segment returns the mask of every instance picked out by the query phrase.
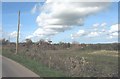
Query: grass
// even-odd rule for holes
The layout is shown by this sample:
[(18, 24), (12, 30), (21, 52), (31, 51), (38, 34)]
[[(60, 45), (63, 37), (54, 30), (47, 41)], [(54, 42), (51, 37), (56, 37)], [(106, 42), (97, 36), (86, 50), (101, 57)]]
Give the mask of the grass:
[[(116, 51), (110, 51), (106, 50), (108, 51), (104, 50), (92, 51), (86, 50), (82, 51), (78, 50), (80, 51), (75, 50), (73, 51), (64, 50), (60, 51), (62, 50), (58, 51), (57, 51), (53, 54), (56, 54), (60, 56), (62, 57), (60, 58), (72, 57), (76, 57), (74, 56), (80, 57), (84, 57), (88, 62), (93, 63), (93, 66), (96, 70), (96, 72), (95, 72), (91, 73), (85, 72), (86, 75), (89, 75), (96, 76), (96, 73), (97, 72), (101, 74), (97, 75), (98, 76), (102, 76), (100, 75), (106, 76), (112, 74), (116, 74), (118, 70), (118, 52)], [(58, 52), (59, 52), (58, 54), (57, 52)], [(60, 52), (62, 52), (61, 54)]]
[[(92, 71), (86, 72), (88, 71), (85, 71), (81, 73), (80, 71), (80, 74), (83, 74), (84, 77), (89, 76), (95, 77), (93, 76), (97, 77), (101, 76), (105, 77), (112, 76), (115, 74), (115, 76), (117, 75), (118, 67), (118, 53), (117, 51), (101, 50), (78, 50), (80, 49), (76, 50), (77, 49), (73, 50), (72, 49), (66, 50), (67, 49), (63, 50), (45, 50), (45, 51), (47, 55), (45, 56), (52, 56), (56, 61), (59, 57), (60, 58), (64, 60), (69, 57), (75, 58), (76, 56), (80, 58), (83, 57), (85, 58), (88, 63), (89, 61), (88, 67), (90, 64), (90, 70)], [(27, 56), (26, 54), (26, 57), (24, 52), (22, 52), (16, 55), (10, 52), (10, 49), (6, 48), (9, 50), (3, 50), (3, 55), (18, 62), (22, 64), (34, 72), (43, 77), (63, 77), (68, 75), (66, 74), (65, 76), (64, 73), (62, 71), (58, 71), (54, 69), (50, 69), (46, 66), (39, 62), (40, 60), (36, 58), (40, 56), (35, 56), (36, 60), (34, 60)], [(33, 54), (33, 49), (32, 50), (31, 49), (29, 53)], [(60, 63), (61, 62), (56, 62), (56, 64)], [(39, 55), (39, 53), (36, 53), (36, 55)], [(56, 65), (58, 66), (62, 65), (60, 64), (61, 65)], [(48, 59), (44, 60), (47, 61), (47, 60)], [(91, 70), (93, 69), (95, 69), (95, 70)], [(76, 73), (78, 71), (77, 69)], [(64, 63), (63, 66), (64, 68)], [(55, 55), (55, 59), (54, 57)], [(67, 72), (66, 70), (65, 72)], [(92, 67), (94, 68), (91, 68)], [(110, 75), (111, 74), (113, 75)]]
[(2, 55), (2, 46), (0, 46), (0, 55)]
[(64, 77), (65, 76), (62, 71), (59, 71), (52, 69), (49, 68), (39, 62), (39, 63), (36, 61), (31, 59), (19, 54), (15, 54), (11, 53), (7, 50), (3, 50), (2, 53), (2, 55), (15, 61), (23, 65), (37, 74), (41, 77)]

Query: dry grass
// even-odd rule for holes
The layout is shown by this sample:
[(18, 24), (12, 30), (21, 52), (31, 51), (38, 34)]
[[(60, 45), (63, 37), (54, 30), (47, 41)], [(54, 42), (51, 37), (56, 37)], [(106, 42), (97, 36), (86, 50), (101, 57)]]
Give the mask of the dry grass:
[(118, 57), (119, 55), (118, 56), (118, 51), (110, 51), (102, 50), (100, 51), (96, 51), (92, 53), (87, 53), (89, 54), (96, 55), (100, 55), (109, 56)]
[[(44, 49), (46, 48), (42, 49), (41, 50), (40, 46), (33, 45), (28, 47), (22, 46), (19, 47), (19, 55), (25, 56), (29, 58), (45, 65), (51, 69), (56, 69), (54, 70), (60, 71), (60, 70), (64, 72), (67, 76), (74, 77), (109, 77), (118, 76), (118, 52), (116, 51), (101, 50), (97, 51), (93, 50), (82, 50), (79, 48), (73, 48), (58, 50)], [(14, 46), (6, 46), (3, 48), (9, 50), (7, 51), (15, 52)]]

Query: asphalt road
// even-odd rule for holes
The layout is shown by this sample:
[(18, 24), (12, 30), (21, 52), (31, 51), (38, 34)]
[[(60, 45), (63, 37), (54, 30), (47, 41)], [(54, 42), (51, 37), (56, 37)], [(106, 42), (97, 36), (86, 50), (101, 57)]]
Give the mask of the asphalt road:
[(18, 63), (12, 60), (5, 57), (2, 57), (2, 77), (40, 77), (34, 73), (30, 70), (26, 68)]

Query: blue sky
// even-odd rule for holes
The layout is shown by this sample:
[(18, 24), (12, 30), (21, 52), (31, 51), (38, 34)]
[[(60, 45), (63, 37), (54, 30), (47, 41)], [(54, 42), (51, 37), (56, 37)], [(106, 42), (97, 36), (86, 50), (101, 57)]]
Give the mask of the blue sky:
[[(43, 2), (37, 3), (39, 2), (3, 2), (2, 5), (2, 20), (3, 34), (3, 38), (9, 39), (12, 41), (16, 41), (16, 34), (17, 28), (18, 12), (20, 9), (21, 13), (20, 40), (20, 41), (24, 41), (26, 37), (32, 37), (29, 39), (33, 39), (31, 40), (36, 41), (40, 39), (49, 39), (56, 43), (57, 42), (63, 41), (64, 42), (68, 42), (77, 41), (81, 43), (100, 43), (117, 42), (118, 40), (118, 36), (116, 36), (116, 29), (114, 30), (111, 29), (115, 28), (118, 23), (118, 4), (117, 2), (113, 2), (109, 3), (109, 7), (108, 5), (106, 9), (106, 6), (104, 7), (105, 9), (97, 12), (92, 10), (90, 11), (94, 11), (92, 13), (88, 13), (88, 15), (81, 15), (80, 13), (80, 17), (79, 15), (77, 16), (81, 19), (77, 18), (77, 19), (81, 20), (80, 19), (84, 20), (82, 24), (81, 22), (81, 25), (77, 25), (73, 22), (71, 26), (70, 24), (68, 23), (73, 21), (70, 21), (66, 22), (64, 17), (61, 20), (61, 17), (65, 15), (66, 12), (63, 12), (62, 7), (58, 4), (54, 6), (53, 5), (45, 5), (48, 3)], [(51, 23), (49, 20), (49, 18), (48, 16), (53, 14), (55, 13), (57, 17), (58, 18), (51, 16), (50, 20), (58, 19), (63, 22), (60, 25), (60, 26), (63, 31), (60, 31), (59, 26), (56, 25), (54, 29), (58, 29), (56, 30), (51, 29), (51, 24), (49, 24), (46, 23)], [(73, 18), (75, 15), (70, 12), (70, 13), (69, 13), (69, 9), (65, 7), (65, 10), (68, 10), (67, 14), (72, 14), (73, 17), (69, 19), (73, 19)], [(46, 28), (53, 31), (50, 33), (48, 33), (50, 32), (44, 29)], [(54, 7), (57, 7), (62, 8), (56, 12), (57, 9)], [(86, 8), (86, 5), (82, 7), (85, 11)], [(52, 6), (53, 9), (50, 9), (50, 13), (49, 11), (49, 7), (50, 7)], [(72, 5), (72, 7), (77, 8), (79, 9), (80, 8)], [(105, 30), (105, 32), (103, 34), (101, 30)], [(68, 18), (72, 16), (64, 16), (67, 17)], [(62, 4), (60, 5), (64, 6), (66, 5)], [(93, 7), (94, 9), (94, 6), (90, 6), (88, 7)], [(55, 23), (56, 22), (52, 22), (54, 25)], [(104, 26), (102, 27), (101, 25), (103, 24)], [(74, 11), (73, 9), (73, 11), (71, 10), (73, 13)], [(85, 16), (83, 17), (81, 18), (81, 16)], [(46, 24), (46, 26), (42, 26)], [(96, 27), (94, 27), (95, 25), (96, 23)], [(38, 21), (37, 22), (37, 17), (38, 19)], [(114, 34), (110, 34), (113, 33), (114, 31)], [(67, 4), (68, 6), (70, 5), (68, 4)], [(95, 7), (97, 5), (96, 3)], [(45, 8), (42, 7), (46, 6), (45, 7)], [(42, 15), (43, 13), (44, 15), (44, 16)], [(43, 19), (43, 21), (40, 20)], [(59, 20), (58, 23), (60, 23)], [(100, 7), (101, 9), (101, 4)], [(40, 17), (39, 19), (38, 16)], [(60, 18), (58, 17), (61, 16)], [(76, 21), (75, 18), (74, 20)], [(65, 28), (66, 25), (66, 30)], [(93, 30), (96, 29), (98, 30)], [(42, 31), (44, 32), (39, 32)], [(37, 34), (39, 35), (34, 35)], [(79, 22), (78, 24), (80, 24)], [(50, 27), (48, 26), (50, 25)], [(99, 9), (99, 6), (98, 7)], [(53, 10), (54, 9), (56, 10)], [(69, 24), (66, 24), (67, 23)]]

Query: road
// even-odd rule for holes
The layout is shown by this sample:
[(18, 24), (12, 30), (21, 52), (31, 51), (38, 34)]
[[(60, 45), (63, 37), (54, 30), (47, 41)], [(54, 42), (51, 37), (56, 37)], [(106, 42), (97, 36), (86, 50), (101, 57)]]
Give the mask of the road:
[(26, 68), (18, 63), (12, 60), (5, 57), (2, 57), (2, 77), (40, 77), (34, 73), (30, 70)]

